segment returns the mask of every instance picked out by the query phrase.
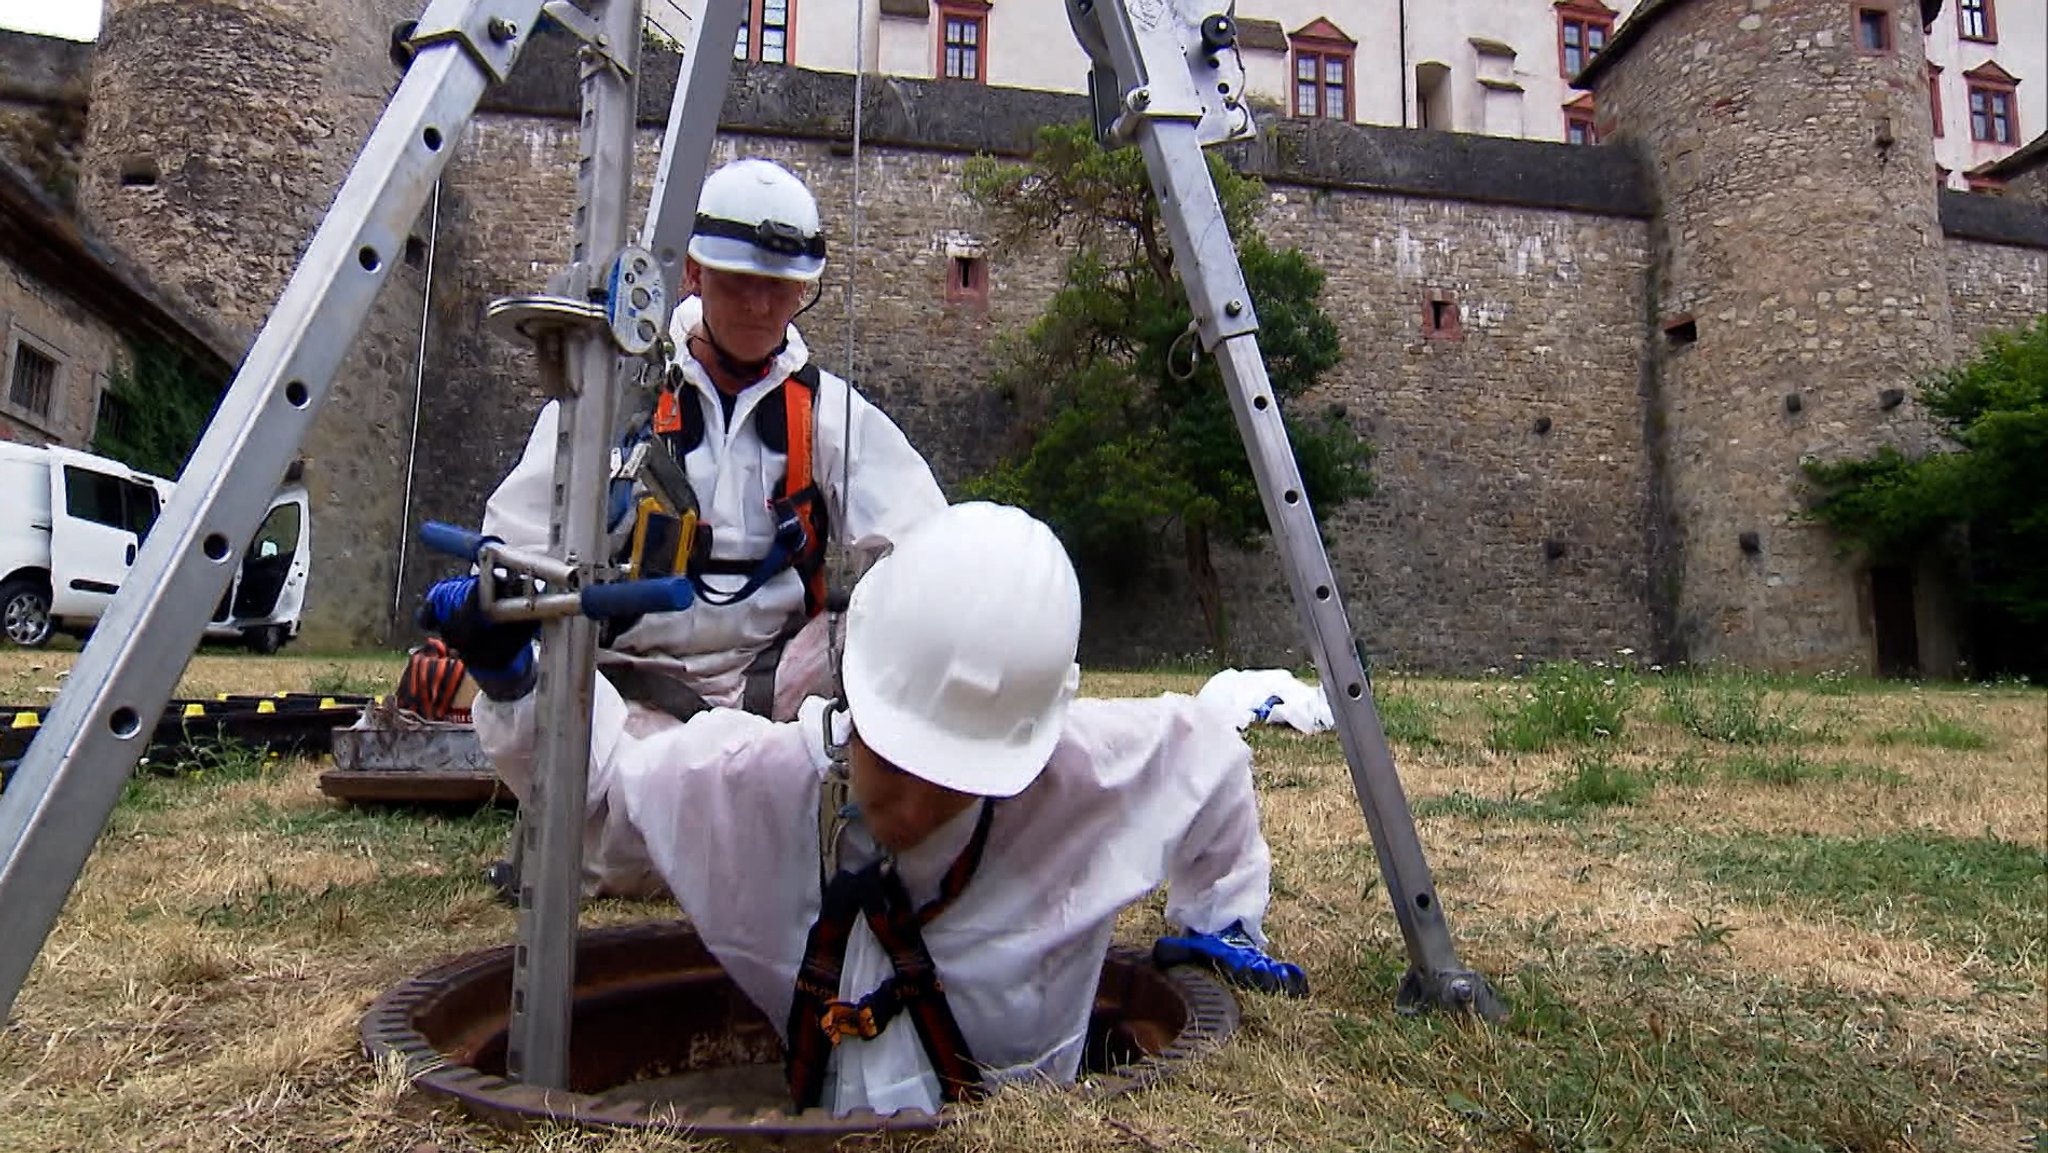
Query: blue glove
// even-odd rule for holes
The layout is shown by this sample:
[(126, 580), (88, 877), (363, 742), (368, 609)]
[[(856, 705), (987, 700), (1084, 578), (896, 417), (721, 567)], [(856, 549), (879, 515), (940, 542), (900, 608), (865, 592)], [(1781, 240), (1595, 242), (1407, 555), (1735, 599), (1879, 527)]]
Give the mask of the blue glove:
[(1309, 995), (1306, 975), (1297, 966), (1279, 961), (1268, 955), (1255, 944), (1239, 920), (1218, 934), (1189, 933), (1184, 936), (1159, 938), (1153, 949), (1153, 962), (1162, 968), (1188, 964), (1206, 966), (1234, 984), (1259, 991), (1301, 997)]
[(495, 622), (484, 616), (477, 598), (478, 577), (467, 576), (443, 579), (430, 588), (416, 614), (416, 622), (427, 631), (438, 633), (462, 658), (468, 672), (483, 694), (495, 700), (513, 701), (533, 690), (537, 676), (532, 645), (540, 627), (533, 621)]

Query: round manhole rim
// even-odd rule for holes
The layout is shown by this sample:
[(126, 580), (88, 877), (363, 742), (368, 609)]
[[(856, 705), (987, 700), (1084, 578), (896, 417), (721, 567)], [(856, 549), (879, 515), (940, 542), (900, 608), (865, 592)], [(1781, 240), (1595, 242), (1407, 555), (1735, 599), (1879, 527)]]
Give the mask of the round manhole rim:
[[(481, 1119), (517, 1125), (550, 1122), (616, 1128), (673, 1130), (705, 1135), (790, 1134), (821, 1136), (934, 1129), (952, 1123), (961, 1113), (949, 1105), (937, 1113), (911, 1109), (883, 1115), (866, 1109), (838, 1116), (822, 1108), (805, 1109), (712, 1106), (686, 1112), (673, 1105), (607, 1102), (590, 1093), (530, 1087), (452, 1060), (413, 1023), (414, 1012), (465, 980), (480, 980), (509, 965), (515, 945), (501, 944), (451, 957), (401, 982), (380, 996), (361, 1019), (360, 1035), (364, 1051), (373, 1063), (401, 1062), (410, 1084), (431, 1095), (449, 1098)], [(1229, 1039), (1240, 1025), (1240, 1008), (1233, 992), (1212, 973), (1188, 966), (1159, 971), (1142, 949), (1112, 945), (1104, 962), (1150, 972), (1169, 987), (1186, 1009), (1186, 1021), (1167, 1045), (1103, 1072), (1085, 1073), (1072, 1089), (1088, 1099), (1113, 1097), (1150, 1085), (1180, 1063), (1206, 1054)], [(686, 921), (664, 920), (586, 929), (579, 934), (578, 950), (701, 940)]]

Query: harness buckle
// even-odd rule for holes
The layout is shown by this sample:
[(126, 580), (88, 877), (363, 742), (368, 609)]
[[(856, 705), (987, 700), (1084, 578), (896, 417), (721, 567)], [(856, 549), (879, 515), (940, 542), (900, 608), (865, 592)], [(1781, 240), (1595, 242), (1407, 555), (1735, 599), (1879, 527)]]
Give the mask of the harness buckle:
[(821, 1027), (835, 1046), (848, 1037), (871, 1040), (879, 1036), (880, 1031), (876, 1024), (871, 1007), (864, 1002), (858, 1004), (835, 1000), (827, 1004), (820, 1020)]

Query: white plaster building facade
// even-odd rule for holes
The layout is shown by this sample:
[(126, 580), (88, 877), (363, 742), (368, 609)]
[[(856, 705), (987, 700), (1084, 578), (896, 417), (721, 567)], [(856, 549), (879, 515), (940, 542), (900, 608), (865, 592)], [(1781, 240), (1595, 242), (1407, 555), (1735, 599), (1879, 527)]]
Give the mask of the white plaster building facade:
[[(1329, 115), (1366, 123), (1583, 143), (1599, 138), (1591, 95), (1573, 88), (1569, 80), (1643, 0), (1237, 0), (1242, 49), (1253, 94), (1296, 115)], [(736, 55), (823, 71), (853, 71), (1073, 92), (1086, 91), (1087, 59), (1070, 32), (1063, 0), (748, 0), (751, 12)], [(2048, 0), (1946, 0), (1928, 35), (1930, 114), (1936, 119), (1935, 158), (1939, 176), (1953, 188), (1969, 186), (1969, 172), (2009, 154), (2048, 128)], [(654, 0), (652, 20), (678, 31), (704, 0)], [(1843, 0), (1845, 32), (1857, 29), (1859, 11), (1917, 7), (1917, 0)], [(1752, 0), (1758, 15), (1769, 20), (1769, 0)]]

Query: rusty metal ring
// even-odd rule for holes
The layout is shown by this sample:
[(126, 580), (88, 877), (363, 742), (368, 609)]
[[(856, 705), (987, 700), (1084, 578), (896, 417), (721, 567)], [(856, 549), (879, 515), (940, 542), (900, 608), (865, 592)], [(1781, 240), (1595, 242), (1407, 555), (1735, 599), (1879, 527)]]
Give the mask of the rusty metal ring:
[[(512, 1082), (502, 1076), (513, 947), (501, 946), (452, 958), (401, 983), (377, 999), (360, 1024), (364, 1052), (374, 1062), (400, 1061), (412, 1084), (431, 1095), (449, 1098), (479, 1118), (516, 1125), (554, 1120), (601, 1127), (680, 1130), (724, 1137), (832, 1137), (883, 1130), (925, 1130), (951, 1123), (956, 1111), (832, 1114), (822, 1109), (797, 1110), (764, 1102), (702, 1105), (632, 1096), (632, 1086), (680, 1073), (701, 1075), (709, 1069), (772, 1070), (779, 1088), (781, 1049), (775, 1030), (728, 978), (687, 922), (664, 921), (584, 931), (579, 941), (569, 1090), (549, 1091)], [(1106, 959), (1077, 1093), (1112, 1097), (1152, 1083), (1177, 1063), (1200, 1055), (1232, 1036), (1239, 1024), (1239, 1006), (1231, 991), (1207, 971), (1185, 968), (1161, 972), (1143, 952), (1118, 947)]]

